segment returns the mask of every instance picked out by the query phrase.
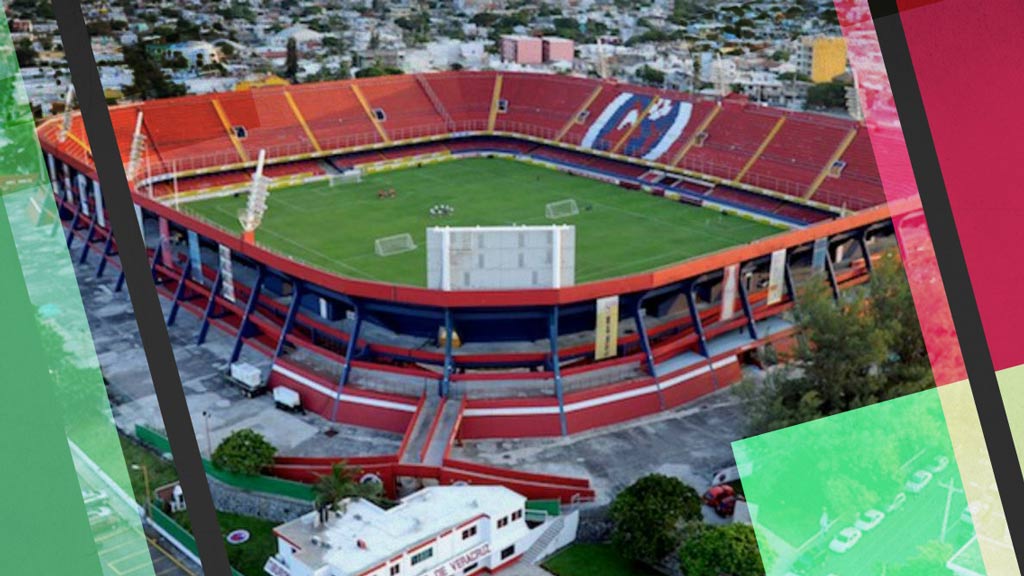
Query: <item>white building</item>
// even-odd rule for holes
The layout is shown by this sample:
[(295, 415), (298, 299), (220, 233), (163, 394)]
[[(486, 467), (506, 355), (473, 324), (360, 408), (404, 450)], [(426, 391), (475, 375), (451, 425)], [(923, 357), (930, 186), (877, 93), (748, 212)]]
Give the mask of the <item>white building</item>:
[(266, 572), (275, 576), (464, 576), (488, 571), (493, 572), (517, 560), (539, 536), (544, 528), (529, 529), (525, 517), (526, 498), (501, 486), (439, 486), (426, 488), (405, 498), (395, 507), (385, 510), (365, 500), (357, 499), (342, 501), (340, 513), (328, 513), (326, 522), (321, 523), (319, 513), (313, 512), (275, 528), (280, 551), (265, 564)]

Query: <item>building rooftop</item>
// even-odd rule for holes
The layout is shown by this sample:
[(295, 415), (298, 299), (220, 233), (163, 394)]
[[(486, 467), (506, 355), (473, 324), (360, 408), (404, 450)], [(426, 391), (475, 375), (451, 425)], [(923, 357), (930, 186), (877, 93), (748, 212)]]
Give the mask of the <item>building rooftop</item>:
[(500, 517), (525, 506), (525, 497), (501, 486), (439, 486), (425, 488), (405, 498), (395, 507), (385, 510), (366, 500), (356, 499), (344, 501), (341, 512), (331, 514), (326, 525), (316, 526), (317, 513), (313, 512), (277, 527), (275, 533), (300, 549), (294, 556), (313, 570), (328, 564), (346, 574), (359, 573), (394, 558), (397, 554), (433, 539), (436, 535), (480, 516)]

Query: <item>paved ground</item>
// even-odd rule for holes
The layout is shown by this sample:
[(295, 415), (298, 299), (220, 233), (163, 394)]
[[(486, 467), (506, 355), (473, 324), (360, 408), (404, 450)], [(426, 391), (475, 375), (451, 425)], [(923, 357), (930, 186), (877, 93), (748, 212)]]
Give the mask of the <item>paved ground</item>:
[[(234, 430), (251, 427), (269, 437), (284, 455), (361, 455), (396, 453), (401, 441), (399, 435), (348, 426), (335, 425), (339, 435), (326, 437), (327, 422), (316, 415), (296, 415), (276, 410), (269, 395), (247, 400), (237, 389), (228, 385), (224, 377), (233, 339), (212, 327), (203, 346), (194, 343), (200, 320), (183, 309), (169, 331), (197, 439), (204, 454)], [(94, 275), (97, 254), (89, 262), (75, 267), (98, 356), (113, 401), (115, 420), (122, 429), (133, 430), (137, 423), (163, 430), (162, 419), (127, 293), (113, 293), (117, 270), (109, 271), (104, 278), (96, 279)], [(268, 360), (259, 353), (244, 348), (242, 360), (268, 370)], [(170, 310), (168, 300), (161, 298), (165, 314)]]
[(616, 493), (643, 475), (654, 472), (678, 477), (703, 492), (714, 473), (732, 462), (731, 441), (742, 438), (745, 431), (742, 404), (729, 390), (723, 390), (680, 409), (660, 414), (625, 425), (619, 425), (576, 435), (566, 439), (529, 439), (468, 442), (453, 450), (453, 457), (531, 471), (574, 476), (590, 477), (598, 494), (598, 503), (607, 502)]

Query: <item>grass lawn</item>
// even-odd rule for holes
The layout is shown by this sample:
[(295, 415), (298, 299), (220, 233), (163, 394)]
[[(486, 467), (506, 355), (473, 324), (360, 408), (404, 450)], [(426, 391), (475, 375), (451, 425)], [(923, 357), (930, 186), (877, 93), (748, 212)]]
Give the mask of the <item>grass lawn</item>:
[(129, 438), (119, 435), (125, 462), (129, 475), (135, 498), (142, 505), (146, 499), (145, 479), (143, 470), (134, 470), (132, 465), (145, 466), (149, 477), (150, 490), (154, 491), (159, 487), (167, 484), (177, 479), (176, 471), (172, 463), (164, 459), (152, 451), (138, 444)]
[(543, 565), (546, 570), (557, 576), (661, 576), (658, 572), (644, 566), (623, 558), (611, 544), (575, 544), (570, 546), (548, 559)]
[[(458, 160), (366, 176), (361, 183), (330, 185), (324, 182), (271, 191), (268, 208), (256, 237), (258, 243), (307, 263), (344, 276), (420, 286), (426, 283), (425, 228), (438, 225), (464, 226), (573, 224), (576, 228), (576, 283), (581, 283), (642, 272), (750, 241), (778, 232), (777, 228), (750, 220), (676, 202), (605, 183), (507, 159), (479, 158)], [(238, 212), (245, 207), (247, 195), (189, 202), (182, 209), (239, 234)], [(409, 232), (418, 249), (387, 257), (376, 256), (374, 239)], [(558, 221), (545, 218), (545, 204), (566, 199), (575, 199), (581, 213)], [(449, 217), (430, 217), (428, 210), (436, 204), (450, 204), (456, 211)], [(378, 199), (378, 190), (395, 188), (397, 198)]]
[[(272, 532), (277, 523), (250, 517), (218, 511), (218, 523), (224, 536), (237, 529), (247, 530), (250, 534), (250, 538), (247, 542), (237, 545), (224, 542), (231, 566), (246, 576), (261, 576), (265, 574), (263, 568), (268, 558), (277, 553), (277, 541)], [(191, 531), (187, 513), (178, 513), (173, 516), (177, 522), (187, 530)]]

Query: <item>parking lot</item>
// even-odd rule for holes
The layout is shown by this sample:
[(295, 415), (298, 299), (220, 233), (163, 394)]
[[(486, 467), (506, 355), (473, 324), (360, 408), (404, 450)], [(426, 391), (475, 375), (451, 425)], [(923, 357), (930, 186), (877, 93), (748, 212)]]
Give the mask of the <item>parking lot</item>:
[(105, 574), (109, 576), (198, 576), (203, 573), (200, 568), (173, 548), (169, 543), (143, 525), (133, 502), (121, 498), (95, 467), (86, 462), (84, 454), (73, 452), (75, 466), (90, 522), (99, 559)]

